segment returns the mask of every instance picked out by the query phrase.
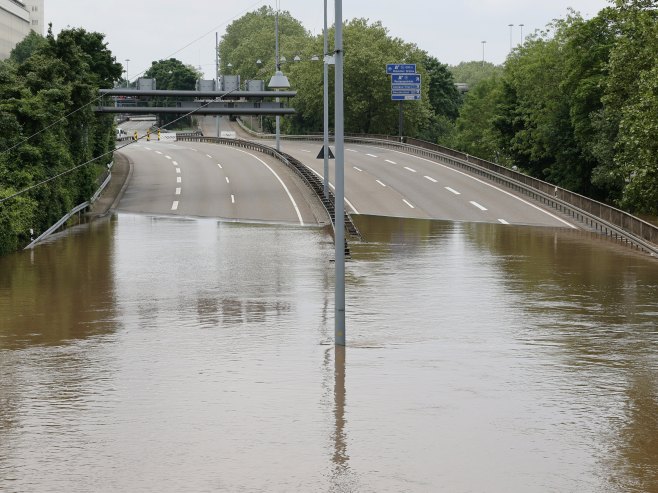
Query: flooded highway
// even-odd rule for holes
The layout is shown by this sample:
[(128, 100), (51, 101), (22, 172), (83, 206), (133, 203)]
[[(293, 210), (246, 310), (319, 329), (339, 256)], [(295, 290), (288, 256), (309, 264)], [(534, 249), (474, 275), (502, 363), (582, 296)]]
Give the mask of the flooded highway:
[(333, 347), (333, 242), (326, 230), (308, 227), (228, 223), (123, 213), (62, 234), (35, 249), (0, 258), (0, 492), (166, 491), (501, 492), (658, 492), (658, 262), (588, 233), (562, 229), (355, 216), (366, 241), (352, 246), (353, 260), (347, 264), (347, 349)]

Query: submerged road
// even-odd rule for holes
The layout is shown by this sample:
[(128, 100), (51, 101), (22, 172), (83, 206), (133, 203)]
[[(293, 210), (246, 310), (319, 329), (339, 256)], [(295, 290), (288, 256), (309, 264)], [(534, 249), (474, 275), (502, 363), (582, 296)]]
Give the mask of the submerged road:
[[(355, 145), (347, 143), (345, 147), (345, 188), (347, 210), (355, 213), (398, 217), (545, 226), (552, 227), (574, 227), (567, 221), (533, 203), (487, 181), (428, 159), (393, 150), (367, 145)], [(295, 157), (322, 176), (323, 170), (323, 159), (316, 159), (322, 145), (318, 142), (282, 141), (281, 150)], [(335, 175), (334, 161), (330, 160), (330, 175), (331, 184)]]
[(310, 194), (283, 164), (272, 158), (256, 152), (212, 144), (147, 142), (143, 140), (120, 150), (133, 164), (133, 175), (118, 206), (118, 211), (123, 212), (196, 217), (213, 217), (231, 220), (275, 222), (302, 225), (324, 222), (323, 218), (314, 211)]
[[(221, 145), (189, 142), (166, 143), (141, 141), (121, 150), (134, 164), (134, 175), (118, 209), (128, 212), (222, 218), (232, 220), (259, 221), (304, 224), (325, 224), (328, 219), (307, 187), (279, 161), (259, 153)], [(394, 217), (568, 228), (576, 228), (569, 221), (531, 201), (483, 179), (428, 159), (398, 151), (370, 145), (347, 144), (345, 155), (345, 187), (346, 209), (349, 213)], [(283, 140), (280, 150), (294, 156), (322, 177), (324, 160), (316, 158), (322, 143)], [(335, 175), (334, 160), (330, 160), (330, 185)], [(263, 140), (263, 145), (274, 146), (273, 140)]]

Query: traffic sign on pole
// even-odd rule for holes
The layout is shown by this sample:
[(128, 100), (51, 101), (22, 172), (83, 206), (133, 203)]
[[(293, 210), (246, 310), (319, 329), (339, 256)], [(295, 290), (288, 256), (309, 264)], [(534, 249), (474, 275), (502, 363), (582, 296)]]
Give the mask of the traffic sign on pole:
[(393, 74), (391, 77), (391, 99), (394, 101), (419, 100), (421, 99), (421, 74)]
[(416, 64), (387, 64), (386, 69), (386, 73), (390, 75), (393, 74), (416, 74)]

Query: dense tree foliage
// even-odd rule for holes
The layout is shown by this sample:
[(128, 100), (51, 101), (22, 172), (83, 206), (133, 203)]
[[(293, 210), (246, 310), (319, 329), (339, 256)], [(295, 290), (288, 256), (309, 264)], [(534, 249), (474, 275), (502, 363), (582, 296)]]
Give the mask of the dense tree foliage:
[[(121, 74), (121, 68), (103, 42), (103, 35), (79, 29), (67, 29), (55, 37), (50, 30), (46, 39), (30, 35), (15, 48), (10, 59), (0, 62), (0, 198), (8, 197), (14, 193), (108, 152), (115, 146), (112, 116), (96, 116), (92, 110), (98, 87), (112, 87)], [(111, 154), (107, 157), (28, 192), (0, 205), (0, 254), (14, 250), (29, 241), (31, 228), (39, 234), (75, 205), (88, 199), (96, 188), (98, 174), (111, 159)]]
[(570, 189), (634, 211), (658, 214), (658, 147), (656, 138), (658, 115), (658, 8), (652, 0), (616, 0), (613, 6), (604, 9), (594, 18), (586, 20), (574, 12), (531, 37), (510, 55), (500, 75), (478, 81), (465, 99), (457, 124), (456, 145), (464, 150), (525, 170), (533, 175)]
[(450, 66), (449, 69), (453, 76), (455, 82), (468, 84), (472, 89), (478, 83), (483, 80), (487, 80), (502, 74), (503, 67), (489, 62), (482, 63), (482, 61), (471, 61), (469, 62), (462, 62), (455, 66)]
[[(405, 134), (435, 141), (440, 135), (450, 132), (461, 100), (447, 67), (414, 45), (389, 35), (387, 29), (378, 22), (370, 23), (365, 19), (353, 19), (344, 25), (344, 44), (345, 130), (351, 133), (398, 133), (399, 105), (390, 98), (390, 77), (384, 72), (387, 63), (416, 63), (423, 80), (421, 100), (405, 102)], [(287, 11), (279, 14), (280, 51), (287, 61), (280, 66), (291, 82), (291, 89), (299, 91), (293, 106), (299, 111), (294, 117), (284, 119), (284, 130), (296, 133), (320, 132), (322, 128), (323, 102), (323, 63), (309, 61), (313, 55), (323, 58), (323, 35), (312, 36)], [(242, 79), (262, 78), (266, 81), (274, 72), (274, 36), (275, 14), (271, 8), (264, 7), (257, 11), (247, 14), (230, 25), (220, 44), (223, 73), (241, 74)], [(330, 75), (330, 90), (333, 94), (333, 66)], [(299, 56), (304, 62), (290, 63), (295, 56)], [(255, 62), (259, 59), (264, 63), (259, 69)], [(333, 122), (333, 100), (330, 109)], [(333, 44), (333, 28), (329, 34)]]

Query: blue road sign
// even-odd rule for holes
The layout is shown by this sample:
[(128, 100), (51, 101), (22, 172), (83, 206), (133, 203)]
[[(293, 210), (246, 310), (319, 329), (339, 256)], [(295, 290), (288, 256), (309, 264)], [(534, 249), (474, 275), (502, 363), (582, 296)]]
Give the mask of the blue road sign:
[(391, 100), (394, 101), (399, 101), (416, 100), (420, 100), (421, 98), (420, 94), (414, 95), (404, 95), (392, 94), (391, 96)]
[(387, 64), (386, 69), (386, 73), (390, 75), (391, 74), (416, 74), (416, 64)]
[(393, 85), (398, 84), (421, 84), (421, 74), (403, 74), (401, 75), (392, 75), (391, 82)]

